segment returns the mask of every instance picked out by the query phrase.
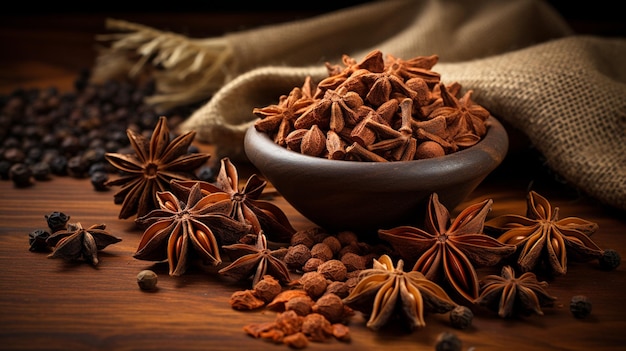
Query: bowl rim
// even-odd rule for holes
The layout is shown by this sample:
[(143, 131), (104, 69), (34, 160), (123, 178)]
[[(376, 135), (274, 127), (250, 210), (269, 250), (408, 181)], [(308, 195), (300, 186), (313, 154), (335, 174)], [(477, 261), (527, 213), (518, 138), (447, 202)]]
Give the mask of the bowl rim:
[[(248, 159), (261, 171), (265, 167), (259, 167), (258, 163), (273, 163), (266, 157), (271, 155), (274, 161), (284, 164), (289, 163), (296, 167), (306, 167), (308, 174), (321, 176), (330, 169), (348, 176), (353, 175), (361, 176), (366, 172), (379, 172), (394, 169), (399, 171), (411, 169), (418, 167), (423, 175), (431, 174), (434, 176), (456, 170), (463, 171), (471, 164), (481, 164), (491, 170), (502, 162), (508, 150), (508, 136), (504, 127), (495, 117), (491, 116), (485, 121), (487, 128), (487, 133), (479, 142), (471, 147), (443, 156), (435, 158), (405, 161), (373, 162), (345, 160), (334, 160), (302, 154), (279, 145), (269, 138), (267, 133), (257, 131), (253, 124), (245, 133), (244, 142), (244, 151)], [(469, 154), (479, 155), (479, 157), (467, 157)]]

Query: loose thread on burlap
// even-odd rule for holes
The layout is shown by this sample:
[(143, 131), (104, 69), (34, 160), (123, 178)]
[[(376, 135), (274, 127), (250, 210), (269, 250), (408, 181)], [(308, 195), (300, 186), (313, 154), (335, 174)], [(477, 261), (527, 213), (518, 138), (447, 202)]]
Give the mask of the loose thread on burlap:
[(148, 103), (164, 108), (169, 108), (204, 100), (222, 86), (228, 78), (228, 67), (233, 64), (234, 57), (233, 50), (226, 39), (220, 37), (200, 39), (194, 39), (178, 34), (159, 30), (143, 25), (115, 19), (106, 19), (106, 29), (120, 31), (125, 33), (104, 34), (96, 36), (97, 41), (111, 42), (110, 47), (100, 56), (93, 73), (94, 80), (105, 80), (119, 73), (120, 66), (113, 66), (105, 62), (120, 62), (127, 61), (130, 53), (138, 56), (135, 62), (127, 62), (131, 65), (127, 73), (130, 78), (136, 77), (147, 68), (148, 64), (161, 68), (154, 76), (160, 93), (150, 97)]

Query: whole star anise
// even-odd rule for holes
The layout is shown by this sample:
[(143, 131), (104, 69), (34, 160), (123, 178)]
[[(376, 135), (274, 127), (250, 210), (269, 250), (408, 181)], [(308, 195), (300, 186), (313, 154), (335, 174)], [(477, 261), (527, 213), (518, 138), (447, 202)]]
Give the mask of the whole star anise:
[(481, 292), (480, 296), (476, 301), (477, 304), (486, 306), (497, 311), (499, 316), (503, 318), (507, 318), (518, 314), (526, 314), (535, 313), (539, 315), (544, 315), (541, 307), (552, 306), (556, 298), (547, 292), (548, 283), (544, 281), (538, 281), (535, 274), (531, 272), (526, 272), (516, 278), (515, 273), (512, 267), (507, 265), (502, 268), (501, 275), (488, 275), (481, 282)]
[(217, 266), (222, 262), (219, 249), (220, 245), (220, 239), (227, 237), (240, 238), (249, 233), (250, 227), (223, 214), (215, 207), (215, 203), (202, 195), (199, 184), (196, 184), (191, 188), (185, 201), (181, 201), (171, 192), (157, 192), (157, 199), (160, 207), (135, 220), (140, 226), (148, 226), (142, 236), (134, 257), (141, 260), (156, 261), (162, 261), (167, 260), (169, 264), (169, 274), (173, 276), (179, 276), (186, 272), (189, 263), (196, 257), (200, 259), (205, 263)]
[(406, 321), (410, 330), (425, 326), (424, 313), (444, 313), (453, 309), (457, 306), (440, 286), (425, 277), (422, 273), (415, 271), (404, 272), (403, 267), (403, 260), (399, 259), (394, 268), (391, 257), (385, 254), (373, 260), (373, 267), (360, 272), (357, 284), (347, 297), (343, 299), (344, 304), (369, 316), (366, 326), (374, 330), (379, 330), (394, 317), (403, 317)]
[(161, 116), (156, 125), (150, 140), (129, 128), (126, 132), (135, 154), (109, 153), (105, 154), (106, 159), (116, 168), (122, 171), (123, 175), (118, 178), (106, 182), (106, 186), (122, 186), (120, 190), (114, 195), (115, 203), (122, 203), (119, 219), (126, 219), (134, 215), (143, 216), (157, 207), (156, 192), (170, 190), (170, 179), (194, 179), (193, 171), (201, 166), (211, 157), (207, 153), (189, 153), (188, 150), (195, 136), (195, 131), (190, 131), (171, 140), (166, 116)]
[(446, 282), (462, 297), (470, 302), (478, 297), (479, 289), (479, 281), (474, 265), (485, 266), (492, 266), (498, 263), (504, 258), (514, 253), (516, 246), (502, 243), (483, 233), (483, 227), (486, 216), (490, 210), (493, 201), (489, 199), (469, 206), (460, 213), (452, 223), (449, 212), (444, 205), (439, 202), (437, 193), (433, 193), (429, 199), (425, 230), (409, 226), (401, 226), (386, 230), (382, 229), (378, 231), (379, 237), (389, 242), (396, 251), (408, 262), (415, 262), (412, 270), (421, 272), (429, 279), (439, 282)]
[(289, 271), (283, 259), (288, 250), (287, 248), (280, 248), (273, 250), (268, 248), (266, 237), (261, 230), (258, 234), (255, 245), (237, 243), (222, 247), (233, 262), (217, 272), (219, 273), (239, 280), (243, 280), (251, 278), (253, 287), (266, 275), (270, 275), (278, 280), (281, 284), (288, 284), (291, 280)]
[(314, 101), (312, 96), (313, 85), (312, 87), (311, 77), (307, 77), (304, 84), (301, 88), (297, 87), (292, 89), (288, 96), (283, 95), (279, 99), (278, 104), (271, 105), (261, 108), (254, 108), (253, 113), (260, 118), (255, 123), (255, 128), (259, 131), (270, 134), (275, 143), (282, 146), (286, 145), (286, 138), (288, 134), (294, 130), (294, 123), (297, 118), (305, 112)]
[(271, 202), (259, 199), (268, 182), (254, 174), (250, 176), (242, 189), (239, 188), (239, 177), (237, 169), (227, 156), (221, 159), (221, 167), (214, 184), (202, 181), (172, 181), (172, 189), (178, 193), (186, 193), (193, 185), (197, 183), (205, 196), (210, 195), (212, 201), (220, 204), (222, 211), (230, 217), (242, 223), (252, 225), (252, 233), (256, 234), (262, 231), (271, 239), (277, 241), (288, 242), (295, 231), (284, 212), (277, 206)]
[(53, 248), (53, 252), (47, 256), (50, 258), (61, 258), (71, 261), (84, 260), (89, 262), (94, 265), (98, 265), (98, 251), (103, 249), (110, 245), (121, 241), (122, 239), (114, 236), (107, 232), (105, 224), (96, 224), (84, 229), (79, 221), (76, 223), (69, 223), (66, 228), (55, 232), (46, 239), (46, 243)]
[(566, 275), (568, 257), (581, 262), (602, 258), (603, 251), (590, 237), (598, 228), (598, 224), (576, 217), (570, 217), (559, 219), (559, 207), (553, 207), (547, 199), (534, 191), (530, 191), (527, 197), (527, 212), (526, 216), (511, 214), (499, 216), (490, 220), (485, 223), (486, 229), (500, 234), (497, 240), (503, 243), (515, 245), (518, 249), (516, 253), (518, 267), (523, 272), (535, 270), (542, 264), (546, 264), (549, 271), (557, 275)]

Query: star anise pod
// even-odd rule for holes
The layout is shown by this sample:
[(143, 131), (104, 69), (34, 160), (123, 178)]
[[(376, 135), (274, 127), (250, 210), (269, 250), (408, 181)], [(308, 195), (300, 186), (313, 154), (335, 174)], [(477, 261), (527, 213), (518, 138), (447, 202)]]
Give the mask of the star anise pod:
[(161, 116), (156, 125), (150, 140), (129, 128), (127, 134), (134, 152), (133, 154), (110, 153), (105, 154), (106, 159), (116, 168), (122, 171), (123, 175), (106, 183), (107, 186), (122, 186), (120, 190), (114, 195), (115, 203), (122, 203), (122, 208), (119, 214), (119, 219), (126, 219), (134, 215), (143, 216), (157, 207), (156, 192), (170, 190), (170, 179), (194, 179), (193, 171), (201, 166), (209, 159), (210, 155), (205, 153), (189, 153), (188, 150), (195, 136), (195, 131), (190, 131), (171, 140), (166, 116)]
[(271, 202), (259, 199), (268, 182), (254, 174), (249, 177), (244, 187), (239, 190), (239, 177), (237, 169), (227, 156), (221, 160), (221, 167), (214, 184), (202, 181), (172, 181), (172, 186), (176, 192), (187, 192), (194, 184), (198, 183), (204, 195), (211, 195), (211, 201), (220, 203), (225, 213), (230, 217), (242, 223), (252, 225), (252, 233), (256, 234), (262, 230), (271, 239), (277, 241), (288, 242), (295, 231), (284, 212), (277, 206)]
[(285, 146), (286, 142), (285, 140), (288, 134), (294, 130), (294, 121), (307, 110), (315, 101), (312, 96), (312, 88), (311, 77), (307, 76), (301, 89), (297, 87), (290, 92), (288, 96), (281, 96), (278, 103), (261, 108), (254, 108), (253, 113), (261, 119), (256, 121), (254, 125), (257, 130), (269, 134), (278, 145)]
[(394, 267), (391, 257), (385, 254), (373, 260), (373, 267), (360, 272), (357, 284), (343, 301), (345, 305), (369, 316), (366, 326), (374, 330), (378, 330), (386, 324), (394, 317), (404, 317), (410, 330), (425, 326), (424, 313), (446, 313), (457, 306), (440, 286), (425, 277), (422, 273), (415, 271), (404, 272), (403, 267), (403, 259), (398, 260), (396, 267)]
[(340, 87), (335, 90), (327, 89), (322, 99), (316, 101), (303, 113), (295, 120), (294, 125), (295, 129), (308, 129), (315, 124), (323, 130), (333, 130), (339, 133), (346, 125), (353, 126), (360, 120), (359, 109), (363, 104), (363, 99), (355, 92), (349, 91), (344, 87)]
[(388, 53), (386, 56), (385, 71), (396, 75), (406, 81), (415, 78), (419, 78), (425, 81), (428, 85), (433, 86), (440, 82), (440, 74), (431, 70), (439, 60), (438, 55), (424, 56), (417, 56), (408, 60), (404, 60)]
[(429, 199), (425, 230), (409, 226), (401, 226), (386, 230), (382, 229), (378, 231), (379, 237), (389, 242), (402, 258), (409, 262), (415, 262), (412, 270), (422, 272), (428, 279), (439, 282), (446, 282), (462, 297), (471, 302), (478, 297), (479, 289), (479, 281), (474, 265), (485, 266), (492, 266), (498, 263), (504, 258), (515, 252), (515, 246), (502, 243), (483, 233), (483, 227), (486, 216), (491, 209), (492, 200), (490, 199), (471, 205), (463, 210), (451, 224), (450, 213), (444, 205), (439, 202), (437, 193), (433, 193)]
[(169, 261), (169, 275), (178, 276), (183, 274), (194, 257), (201, 259), (205, 263), (217, 266), (222, 262), (219, 249), (220, 245), (218, 238), (224, 238), (229, 237), (240, 238), (249, 233), (250, 227), (230, 218), (221, 212), (219, 207), (207, 197), (203, 197), (198, 183), (191, 188), (185, 201), (180, 201), (171, 191), (157, 192), (157, 199), (160, 208), (134, 220), (141, 226), (148, 226), (142, 236), (134, 257), (141, 260), (156, 261)]
[(46, 243), (53, 248), (53, 252), (47, 256), (53, 258), (61, 258), (71, 261), (84, 260), (89, 262), (94, 265), (98, 265), (98, 251), (103, 249), (110, 245), (121, 241), (122, 239), (114, 236), (107, 232), (105, 224), (96, 224), (84, 229), (79, 221), (76, 223), (69, 223), (66, 228), (55, 232), (47, 238)]
[(267, 239), (262, 231), (258, 233), (256, 241), (254, 245), (238, 243), (222, 247), (233, 262), (217, 272), (240, 281), (251, 278), (252, 282), (251, 286), (255, 286), (265, 275), (270, 275), (278, 280), (281, 284), (288, 284), (291, 280), (289, 271), (283, 259), (288, 250), (287, 248), (279, 248), (274, 250), (268, 249)]
[(539, 315), (544, 315), (541, 307), (552, 306), (556, 298), (547, 292), (548, 283), (544, 281), (538, 281), (535, 274), (531, 272), (526, 272), (516, 278), (515, 273), (512, 267), (507, 265), (502, 268), (501, 275), (488, 275), (481, 282), (481, 292), (480, 296), (476, 301), (477, 304), (486, 306), (497, 311), (499, 316), (503, 318), (507, 318), (518, 314), (526, 314), (535, 313)]
[(365, 56), (361, 62), (357, 63), (357, 61), (348, 55), (342, 55), (342, 62), (343, 66), (339, 65), (333, 65), (327, 62), (326, 66), (329, 76), (319, 82), (315, 96), (317, 98), (321, 98), (328, 89), (336, 89), (348, 79), (354, 72), (361, 70), (369, 72), (383, 72), (385, 64), (382, 52), (379, 50), (373, 50)]
[(546, 264), (549, 271), (557, 275), (566, 275), (568, 257), (580, 262), (584, 262), (602, 257), (603, 251), (590, 237), (598, 228), (598, 224), (576, 217), (570, 217), (559, 219), (559, 207), (553, 207), (547, 199), (534, 191), (530, 191), (527, 197), (527, 211), (526, 216), (511, 214), (499, 216), (490, 220), (485, 223), (486, 229), (500, 234), (498, 241), (508, 244), (517, 245), (517, 264), (520, 270), (524, 272), (536, 270), (541, 264)]

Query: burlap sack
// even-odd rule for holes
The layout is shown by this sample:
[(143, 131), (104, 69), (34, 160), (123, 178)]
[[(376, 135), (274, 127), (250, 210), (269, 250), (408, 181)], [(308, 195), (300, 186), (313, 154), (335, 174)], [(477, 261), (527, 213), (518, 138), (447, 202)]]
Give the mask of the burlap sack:
[[(374, 2), (302, 21), (270, 26), (197, 41), (174, 34), (124, 23), (118, 29), (136, 30), (132, 33), (117, 37), (117, 47), (102, 56), (104, 62), (114, 62), (115, 54), (134, 49), (146, 56), (158, 53), (156, 62), (167, 67), (160, 74), (160, 94), (154, 97), (153, 103), (170, 106), (212, 96), (210, 101), (190, 116), (181, 127), (181, 131), (196, 130), (198, 139), (217, 145), (217, 157), (228, 156), (234, 159), (245, 159), (242, 142), (245, 131), (256, 120), (251, 109), (275, 103), (279, 96), (302, 84), (307, 74), (318, 80), (328, 75), (323, 62), (338, 63), (342, 54), (348, 54), (358, 60), (375, 48), (402, 58), (435, 54), (441, 59), (433, 69), (441, 74), (444, 82), (460, 82), (464, 89), (474, 89), (473, 98), (497, 116), (522, 131), (543, 155), (548, 166), (574, 186), (607, 204), (626, 211), (626, 64), (626, 40), (574, 35), (563, 19), (544, 2), (532, 0), (498, 1), (401, 0)], [(212, 56), (220, 65), (218, 70), (207, 58)], [(99, 71), (105, 77), (106, 68)], [(135, 65), (135, 73), (142, 67)]]

